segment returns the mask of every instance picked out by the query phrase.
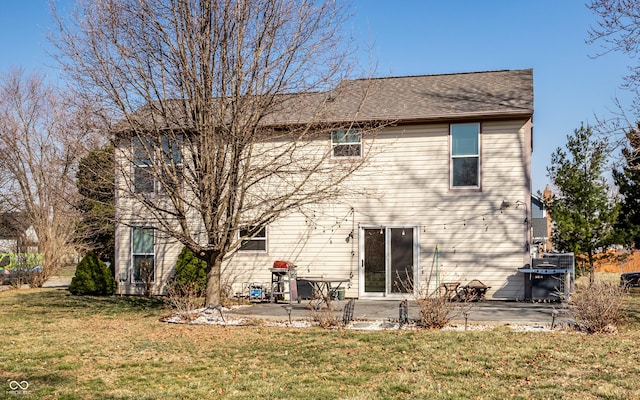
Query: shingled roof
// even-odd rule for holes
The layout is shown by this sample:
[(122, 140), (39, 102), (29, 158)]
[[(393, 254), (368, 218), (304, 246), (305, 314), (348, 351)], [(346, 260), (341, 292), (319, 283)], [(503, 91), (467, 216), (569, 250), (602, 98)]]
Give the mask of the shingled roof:
[(384, 78), (369, 80), (347, 81), (345, 85), (365, 85), (370, 81), (370, 89), (359, 114), (362, 119), (386, 119), (409, 120), (452, 118), (468, 115), (483, 116), (522, 114), (533, 114), (533, 69), (525, 70), (485, 72)]
[[(341, 82), (335, 91), (329, 92), (293, 96), (290, 100), (292, 104), (285, 103), (284, 112), (274, 115), (270, 122), (306, 122), (321, 115), (321, 119), (329, 121), (411, 121), (426, 121), (467, 117), (529, 116), (533, 115), (533, 69), (448, 74), (349, 80)], [(317, 112), (322, 107), (322, 113)]]
[[(495, 118), (523, 116), (527, 117), (533, 115), (533, 69), (528, 69), (493, 71), (348, 80), (341, 82), (336, 89), (328, 92), (301, 93), (281, 95), (279, 108), (262, 119), (264, 125), (279, 125), (308, 123), (353, 121), (358, 122), (383, 121), (408, 122), (422, 122), (468, 118)], [(136, 112), (138, 121), (148, 120), (150, 108), (145, 107)], [(175, 108), (173, 121), (187, 121)], [(175, 127), (176, 122), (168, 123), (165, 127)]]

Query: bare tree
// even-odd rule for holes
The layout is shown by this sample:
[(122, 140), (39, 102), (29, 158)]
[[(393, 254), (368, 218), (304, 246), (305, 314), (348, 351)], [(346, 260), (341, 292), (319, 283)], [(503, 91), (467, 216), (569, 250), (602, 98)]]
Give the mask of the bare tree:
[(618, 0), (592, 0), (587, 6), (598, 18), (597, 25), (590, 28), (588, 43), (601, 45), (601, 50), (596, 56), (601, 56), (611, 52), (620, 52), (628, 55), (637, 65), (629, 65), (630, 74), (625, 79), (625, 88), (632, 90), (636, 95), (636, 102), (640, 94), (640, 64), (636, 62), (640, 52), (640, 3), (634, 1)]
[(43, 77), (36, 73), (26, 75), (22, 70), (16, 69), (0, 76), (0, 167), (4, 180), (0, 198), (9, 209), (22, 211), (28, 223), (32, 225), (38, 238), (38, 248), (43, 257), (42, 282), (59, 267), (62, 257), (73, 249), (75, 222), (73, 205), (76, 193), (74, 179), (76, 159), (82, 153), (81, 145), (89, 130), (86, 122), (91, 119), (82, 114), (81, 110), (69, 103), (60, 91), (45, 83)]
[(640, 65), (638, 58), (640, 54), (640, 3), (635, 1), (619, 0), (592, 0), (586, 5), (595, 15), (597, 19), (596, 25), (590, 28), (587, 43), (600, 46), (600, 50), (596, 52), (595, 57), (601, 57), (613, 52), (625, 53), (629, 58), (631, 63), (628, 67), (630, 74), (623, 78), (622, 88), (630, 91), (634, 96), (632, 103), (629, 108), (616, 98), (611, 111), (611, 116), (605, 119), (597, 118), (598, 122), (595, 128), (601, 133), (610, 137), (617, 134), (618, 138), (613, 144), (617, 147), (624, 147), (626, 140), (626, 132), (635, 128), (636, 122), (640, 117)]
[[(348, 145), (352, 117), (357, 114), (360, 102), (339, 103), (346, 89), (336, 85), (350, 70), (350, 51), (340, 28), (348, 15), (334, 0), (83, 0), (68, 19), (59, 18), (58, 46), (61, 62), (82, 91), (102, 100), (107, 108), (123, 118), (114, 131), (121, 169), (117, 173), (118, 223), (131, 226), (141, 221), (140, 215), (162, 233), (178, 240), (207, 263), (206, 305), (220, 303), (222, 263), (248, 239), (260, 233), (265, 226), (291, 211), (303, 211), (304, 206), (335, 198), (346, 189), (341, 183), (361, 165), (365, 155), (358, 153), (349, 163), (328, 162), (333, 151), (326, 141), (337, 129), (345, 143), (340, 150), (364, 152)], [(365, 81), (359, 83), (350, 99), (363, 99), (368, 88)], [(378, 124), (358, 127), (358, 136), (370, 131)], [(330, 118), (338, 107), (343, 118)], [(144, 212), (131, 211), (140, 205)]]

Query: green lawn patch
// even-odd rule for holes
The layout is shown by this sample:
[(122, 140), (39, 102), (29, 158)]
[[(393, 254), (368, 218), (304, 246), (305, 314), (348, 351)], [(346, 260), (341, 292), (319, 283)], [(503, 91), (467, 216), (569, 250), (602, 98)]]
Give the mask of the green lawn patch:
[(433, 399), (504, 398), (527, 399), (624, 399), (640, 397), (637, 377), (640, 372), (639, 294), (633, 292), (625, 302), (625, 324), (616, 335), (591, 335), (563, 332), (516, 332), (502, 328), (484, 331), (352, 331), (251, 326), (238, 327), (209, 325), (195, 326), (162, 323), (159, 318), (169, 313), (161, 301), (143, 298), (70, 296), (65, 290), (8, 290), (0, 294), (0, 398), (17, 395), (22, 389), (11, 391), (10, 382), (28, 381), (28, 390), (18, 394), (26, 398), (105, 399), (194, 399), (213, 398), (236, 399), (371, 399), (384, 398), (405, 399), (426, 398)]

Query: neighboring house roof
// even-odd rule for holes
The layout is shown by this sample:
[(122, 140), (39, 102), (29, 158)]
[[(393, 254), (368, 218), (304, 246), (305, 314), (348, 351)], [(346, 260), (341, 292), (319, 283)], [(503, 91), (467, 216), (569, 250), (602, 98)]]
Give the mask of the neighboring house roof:
[[(325, 122), (369, 122), (382, 121), (423, 122), (454, 119), (529, 116), (533, 115), (533, 69), (446, 74), (347, 80), (340, 83), (335, 90), (324, 92), (291, 94), (278, 96), (278, 107), (262, 119), (265, 126)], [(182, 100), (174, 100), (171, 105), (167, 102), (145, 105), (132, 116), (138, 123), (161, 128), (186, 128), (184, 114), (181, 110)], [(116, 131), (127, 132), (127, 125), (124, 121), (116, 126)], [(163, 120), (167, 114), (168, 106), (174, 114), (170, 121)], [(164, 111), (155, 113), (161, 106)], [(254, 100), (261, 101), (257, 95)]]
[(0, 214), (0, 239), (14, 240), (22, 237), (30, 226), (26, 218), (23, 213), (14, 212), (12, 213), (4, 213)]

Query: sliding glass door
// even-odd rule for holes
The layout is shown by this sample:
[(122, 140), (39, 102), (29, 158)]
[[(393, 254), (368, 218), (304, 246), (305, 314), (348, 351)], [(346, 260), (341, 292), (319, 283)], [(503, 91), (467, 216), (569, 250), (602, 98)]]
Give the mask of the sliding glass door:
[(362, 282), (360, 289), (360, 295), (364, 297), (382, 297), (405, 294), (413, 291), (418, 261), (417, 255), (418, 229), (414, 227), (379, 226), (361, 228), (360, 235), (360, 282)]

